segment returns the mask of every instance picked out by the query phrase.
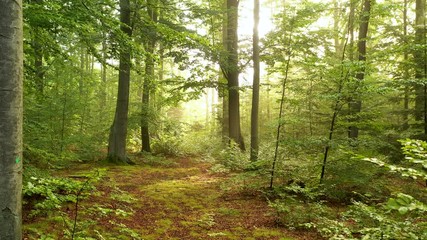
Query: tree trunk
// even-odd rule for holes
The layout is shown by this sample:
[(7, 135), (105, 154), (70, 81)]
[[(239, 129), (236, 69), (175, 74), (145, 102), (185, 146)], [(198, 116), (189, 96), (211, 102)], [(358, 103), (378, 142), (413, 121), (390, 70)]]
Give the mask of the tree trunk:
[(415, 102), (415, 119), (420, 121), (424, 119), (424, 128), (426, 136), (427, 134), (427, 120), (426, 115), (427, 115), (425, 107), (426, 102), (425, 100), (426, 96), (425, 92), (426, 88), (426, 84), (423, 82), (426, 76), (425, 72), (426, 68), (425, 43), (426, 45), (425, 26), (425, 14), (426, 0), (416, 0), (416, 8), (415, 31), (415, 46), (424, 46), (418, 48), (414, 50), (415, 72), (415, 77), (420, 83), (415, 86), (415, 95), (416, 93)]
[[(150, 109), (150, 94), (154, 79), (154, 60), (153, 55), (155, 50), (156, 42), (156, 33), (153, 27), (152, 31), (147, 38), (145, 46), (147, 54), (146, 55), (145, 69), (145, 73), (143, 85), (142, 100), (142, 108), (141, 129), (142, 147), (141, 151), (151, 152), (150, 141), (149, 127)], [(147, 12), (151, 21), (154, 23), (157, 22), (158, 18), (155, 1), (151, 0), (148, 1)]]
[(106, 38), (105, 34), (103, 34), (102, 49), (102, 56), (101, 71), (101, 75), (100, 94), (100, 113), (103, 114), (107, 103), (107, 63), (106, 65), (107, 57), (107, 53), (106, 55), (107, 49), (106, 42), (105, 38)]
[(21, 0), (14, 1), (2, 1), (0, 5), (0, 155), (1, 153), (0, 163), (0, 239), (11, 240), (22, 240), (22, 132), (23, 102), (22, 98), (23, 74), (23, 45), (22, 4)]
[(251, 146), (250, 159), (255, 162), (258, 158), (259, 144), (259, 134), (258, 132), (259, 128), (258, 124), (259, 116), (259, 98), (260, 76), (260, 60), (259, 56), (260, 52), (259, 45), (259, 35), (258, 30), (260, 9), (260, 5), (259, 0), (254, 0), (254, 17), (253, 40), (253, 62), (254, 66), (253, 85), (252, 107), (251, 112)]
[(238, 25), (238, 8), (239, 0), (227, 0), (227, 42), (226, 40), (227, 48), (227, 58), (226, 75), (228, 86), (228, 96), (229, 118), (229, 136), (230, 140), (238, 144), (238, 145), (241, 150), (245, 150), (245, 147), (240, 127), (240, 114), (239, 79), (238, 56), (238, 37), (237, 33)]
[(149, 126), (148, 121), (149, 123), (150, 107), (150, 90), (154, 76), (154, 61), (151, 55), (153, 54), (154, 50), (154, 44), (155, 44), (153, 40), (149, 40), (149, 42), (146, 47), (147, 55), (145, 66), (145, 73), (143, 85), (142, 98), (142, 108), (141, 127), (141, 131), (142, 147), (141, 151), (151, 152), (150, 141), (149, 130)]
[[(218, 81), (219, 81), (219, 85), (218, 90), (219, 98), (222, 98), (222, 111), (221, 122), (222, 138), (224, 143), (227, 143), (229, 140), (229, 124), (228, 97), (228, 90), (225, 86), (227, 82), (226, 73), (226, 67), (227, 63), (224, 63), (220, 62), (225, 65), (224, 66), (220, 66), (223, 73), (223, 74), (219, 76)], [(227, 10), (227, 0), (225, 0), (224, 3), (223, 9), (225, 14), (223, 15), (222, 34), (222, 41), (223, 47), (226, 51), (227, 49), (227, 15), (228, 17)]]
[[(403, 74), (405, 88), (404, 86), (404, 103), (403, 120), (403, 124), (402, 129), (405, 130), (409, 129), (409, 94), (410, 90), (408, 85), (407, 82), (410, 78), (408, 62), (409, 58), (409, 54), (407, 50), (405, 48), (404, 53), (404, 61), (403, 65), (404, 69), (404, 76)], [(408, 31), (408, 18), (407, 14), (408, 10), (408, 0), (404, 0), (403, 19), (403, 25), (404, 43), (407, 47), (408, 41), (407, 42)]]
[[(127, 129), (128, 115), (129, 95), (130, 73), (130, 48), (127, 44), (120, 49), (119, 77), (118, 94), (114, 121), (110, 129), (108, 152), (108, 159), (113, 162), (129, 162), (126, 153), (126, 143)], [(120, 0), (120, 12), (121, 30), (130, 38), (133, 30), (130, 27), (130, 0)]]
[[(33, 36), (34, 61), (35, 77), (35, 83), (36, 89), (39, 93), (42, 97), (43, 96), (44, 88), (44, 79), (43, 58), (43, 46), (41, 41), (42, 35), (41, 37), (42, 32), (41, 28), (38, 26), (33, 26), (34, 35)], [(44, 2), (41, 0), (34, 1), (38, 4), (42, 4)]]
[[(364, 0), (363, 7), (361, 12), (360, 23), (357, 48), (358, 48), (358, 60), (361, 67), (357, 68), (356, 79), (358, 81), (357, 85), (360, 85), (363, 80), (365, 76), (366, 52), (366, 41), (368, 30), (370, 16), (371, 0)], [(358, 93), (360, 90), (356, 89), (356, 96), (350, 103), (350, 114), (352, 118), (352, 124), (349, 128), (349, 138), (353, 139), (357, 139), (359, 134), (359, 129), (356, 125), (359, 120), (358, 114), (359, 115), (361, 111), (362, 102)]]

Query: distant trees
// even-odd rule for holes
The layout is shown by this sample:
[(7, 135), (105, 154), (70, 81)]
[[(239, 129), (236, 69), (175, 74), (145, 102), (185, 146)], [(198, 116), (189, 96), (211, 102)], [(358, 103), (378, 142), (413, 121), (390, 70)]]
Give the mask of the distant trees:
[(15, 1), (2, 1), (0, 4), (0, 157), (0, 239), (11, 240), (18, 240), (22, 239), (22, 196), (22, 152), (23, 148), (22, 137), (23, 107), (23, 41), (22, 6), (22, 0)]

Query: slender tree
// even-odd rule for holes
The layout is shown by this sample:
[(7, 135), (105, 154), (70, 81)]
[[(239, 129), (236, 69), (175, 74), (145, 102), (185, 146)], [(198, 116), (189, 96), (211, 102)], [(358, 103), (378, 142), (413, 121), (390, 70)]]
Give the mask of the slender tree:
[[(403, 120), (403, 124), (402, 129), (406, 131), (409, 127), (409, 102), (410, 98), (409, 94), (410, 90), (408, 84), (405, 83), (404, 92), (404, 103)], [(403, 26), (404, 42), (406, 46), (408, 43), (407, 39), (408, 35), (408, 0), (404, 0), (403, 17)], [(410, 77), (409, 71), (410, 67), (408, 65), (409, 58), (409, 54), (407, 49), (405, 49), (403, 55), (404, 59), (403, 67), (404, 65), (404, 70), (403, 77), (405, 82), (409, 80), (409, 75)]]
[(22, 239), (22, 149), (22, 138), (23, 106), (22, 96), (23, 68), (23, 36), (22, 13), (22, 0), (9, 1), (0, 1), (0, 157), (0, 239), (11, 240), (18, 240)]
[[(130, 73), (131, 58), (130, 53), (130, 48), (129, 44), (124, 44), (120, 50), (119, 77), (118, 93), (114, 120), (110, 130), (108, 152), (108, 159), (113, 162), (129, 162), (126, 153), (126, 145), (127, 129), (128, 115), (129, 95)], [(120, 0), (120, 14), (121, 30), (125, 33), (127, 37), (131, 37), (132, 33), (132, 30), (130, 26), (130, 17), (131, 13), (130, 8), (130, 0)]]
[[(358, 59), (360, 67), (357, 68), (356, 76), (356, 80), (360, 82), (356, 83), (359, 87), (365, 76), (365, 72), (366, 66), (365, 68), (366, 58), (366, 45), (368, 29), (370, 17), (371, 7), (371, 0), (364, 0), (360, 20), (360, 25), (359, 30), (357, 47), (358, 55)], [(359, 134), (359, 129), (354, 123), (360, 118), (356, 115), (360, 114), (362, 106), (362, 102), (358, 94), (360, 90), (356, 89), (356, 95), (354, 99), (350, 103), (350, 113), (352, 116), (352, 124), (349, 128), (349, 138), (353, 139), (357, 139)]]
[(259, 142), (259, 133), (258, 135), (259, 125), (258, 121), (259, 119), (259, 96), (260, 74), (260, 61), (259, 54), (260, 56), (259, 39), (259, 33), (258, 28), (260, 15), (260, 5), (259, 0), (254, 0), (254, 16), (253, 39), (253, 62), (254, 66), (253, 85), (252, 105), (251, 114), (251, 146), (250, 157), (252, 161), (258, 160)]
[[(142, 112), (141, 125), (142, 151), (151, 152), (150, 142), (149, 125), (150, 94), (155, 74), (154, 67), (154, 59), (153, 55), (155, 50), (157, 40), (156, 39), (156, 33), (154, 27), (150, 27), (151, 30), (146, 38), (144, 46), (146, 51), (145, 70), (142, 95)], [(157, 23), (158, 17), (155, 1), (149, 0), (147, 3), (147, 11), (151, 24)]]
[(423, 121), (424, 129), (424, 135), (427, 136), (427, 100), (426, 102), (427, 94), (427, 86), (425, 82), (427, 66), (426, 56), (425, 52), (426, 38), (425, 22), (426, 18), (425, 16), (426, 10), (426, 0), (416, 0), (416, 7), (415, 32), (415, 36), (414, 45), (418, 46), (415, 50), (413, 54), (415, 63), (415, 77), (419, 83), (415, 87), (415, 116), (416, 120)]

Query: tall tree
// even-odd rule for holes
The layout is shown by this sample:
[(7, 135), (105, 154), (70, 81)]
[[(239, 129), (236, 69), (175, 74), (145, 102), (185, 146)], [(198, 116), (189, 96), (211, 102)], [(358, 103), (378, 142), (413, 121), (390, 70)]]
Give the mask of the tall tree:
[(0, 157), (0, 239), (15, 240), (22, 240), (22, 170), (22, 139), (23, 103), (22, 99), (23, 65), (23, 36), (22, 13), (22, 0), (16, 0), (14, 1), (1, 1), (0, 4)]
[(238, 144), (239, 148), (243, 150), (245, 149), (244, 141), (241, 134), (240, 119), (240, 111), (239, 82), (238, 50), (238, 36), (237, 32), (238, 28), (238, 12), (239, 0), (227, 0), (227, 25), (226, 48), (227, 52), (226, 61), (222, 67), (227, 80), (228, 94), (229, 139)]
[(426, 102), (427, 94), (427, 86), (425, 82), (426, 75), (427, 69), (427, 64), (425, 51), (426, 47), (426, 33), (425, 26), (426, 0), (416, 0), (416, 4), (415, 35), (414, 45), (417, 46), (413, 54), (415, 63), (415, 77), (419, 82), (415, 87), (415, 118), (420, 121), (423, 120), (424, 130), (424, 135), (427, 135), (427, 100)]
[[(120, 48), (119, 78), (118, 91), (115, 115), (113, 123), (110, 129), (108, 152), (108, 159), (113, 162), (129, 162), (126, 153), (126, 142), (127, 132), (128, 114), (129, 96), (130, 74), (131, 57), (130, 52), (131, 50), (128, 42)], [(126, 36), (130, 38), (132, 34), (131, 23), (130, 19), (131, 15), (130, 6), (130, 0), (120, 0), (120, 20), (121, 24), (120, 29), (124, 32)]]
[(251, 114), (251, 150), (250, 157), (253, 161), (258, 159), (259, 141), (259, 136), (258, 132), (259, 126), (258, 122), (259, 116), (259, 96), (260, 74), (260, 61), (259, 54), (260, 56), (259, 39), (259, 33), (258, 28), (260, 15), (260, 5), (259, 0), (254, 0), (254, 16), (253, 39), (253, 62), (254, 66), (253, 85), (252, 105)]
[(149, 27), (150, 30), (144, 44), (146, 53), (145, 66), (145, 72), (143, 85), (142, 98), (142, 112), (141, 125), (142, 151), (151, 152), (150, 141), (149, 129), (150, 101), (150, 91), (152, 87), (155, 74), (154, 67), (154, 53), (156, 45), (156, 31), (154, 25), (158, 20), (158, 16), (156, 2), (153, 0), (147, 0), (147, 11), (151, 27)]
[[(405, 84), (404, 91), (404, 106), (403, 117), (403, 124), (402, 129), (406, 131), (409, 127), (409, 94), (410, 90), (408, 84)], [(403, 13), (403, 32), (404, 42), (406, 46), (408, 43), (408, 38), (407, 40), (408, 34), (408, 0), (404, 0)], [(408, 65), (409, 58), (409, 54), (407, 49), (405, 49), (403, 55), (404, 59), (403, 67), (404, 65), (404, 70), (403, 77), (405, 82), (409, 80), (409, 75), (410, 77), (409, 71), (410, 67)]]
[[(364, 0), (361, 13), (357, 47), (358, 55), (358, 59), (360, 67), (357, 66), (356, 79), (359, 82), (355, 85), (359, 86), (365, 77), (366, 51), (366, 43), (370, 17), (371, 7), (371, 0)], [(362, 103), (360, 96), (359, 89), (356, 89), (355, 96), (350, 103), (350, 113), (352, 116), (353, 120), (352, 124), (349, 128), (349, 138), (353, 139), (357, 139), (359, 134), (359, 128), (354, 123), (359, 119), (358, 115), (359, 115), (361, 111)]]

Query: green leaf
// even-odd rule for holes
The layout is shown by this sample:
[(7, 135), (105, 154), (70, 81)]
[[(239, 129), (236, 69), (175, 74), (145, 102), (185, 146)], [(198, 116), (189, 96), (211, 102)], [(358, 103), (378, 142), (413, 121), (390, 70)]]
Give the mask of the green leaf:
[(402, 215), (407, 213), (408, 212), (408, 208), (406, 207), (400, 207), (398, 210), (399, 213), (402, 214)]
[(400, 207), (401, 206), (397, 203), (396, 199), (392, 198), (391, 197), (388, 201), (386, 206), (391, 209), (399, 209)]

